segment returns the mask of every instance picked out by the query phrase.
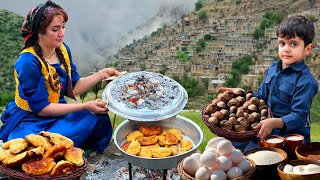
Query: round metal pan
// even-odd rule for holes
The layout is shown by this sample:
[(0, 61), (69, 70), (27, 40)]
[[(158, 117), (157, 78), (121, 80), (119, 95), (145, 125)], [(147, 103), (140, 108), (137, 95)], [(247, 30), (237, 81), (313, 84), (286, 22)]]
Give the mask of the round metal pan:
[[(203, 139), (203, 133), (199, 126), (195, 123), (189, 119), (178, 115), (178, 116), (167, 119), (166, 120), (150, 122), (146, 122), (127, 120), (123, 121), (116, 129), (114, 133), (114, 138), (116, 146), (120, 149), (123, 157), (129, 162), (134, 165), (150, 169), (167, 169), (176, 168), (180, 162), (186, 157), (195, 152), (201, 143)], [(193, 143), (192, 149), (184, 153), (173, 156), (162, 158), (147, 158), (136, 156), (129, 154), (121, 149), (121, 145), (126, 141), (126, 136), (131, 132), (137, 130), (141, 125), (146, 126), (161, 126), (163, 129), (176, 128), (182, 131), (183, 135), (183, 138), (191, 140)]]
[[(161, 74), (152, 72), (141, 71), (139, 72), (127, 73), (112, 81), (107, 85), (103, 92), (102, 97), (103, 100), (108, 102), (108, 109), (114, 113), (120, 116), (130, 120), (141, 121), (155, 121), (167, 119), (171, 117), (175, 116), (182, 111), (186, 104), (188, 99), (188, 95), (185, 89), (177, 82), (172, 79)], [(154, 104), (154, 109), (142, 106), (134, 106), (133, 103), (128, 102), (120, 98), (121, 94), (124, 93), (125, 86), (129, 83), (133, 83), (137, 79), (143, 77), (146, 79), (151, 79), (159, 82), (164, 89), (162, 98), (156, 101), (150, 100), (151, 103)], [(167, 102), (163, 104), (160, 103)]]

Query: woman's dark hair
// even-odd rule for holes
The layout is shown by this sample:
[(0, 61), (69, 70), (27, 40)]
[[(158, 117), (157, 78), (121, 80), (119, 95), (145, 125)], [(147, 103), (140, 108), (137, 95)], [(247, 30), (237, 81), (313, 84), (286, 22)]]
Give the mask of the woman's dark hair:
[(295, 16), (293, 16), (286, 19), (281, 22), (277, 29), (276, 35), (278, 36), (276, 37), (287, 38), (292, 38), (296, 36), (302, 39), (303, 39), (305, 47), (310, 44), (311, 44), (315, 34), (313, 22), (309, 19), (303, 16), (299, 15)]
[[(38, 32), (40, 34), (44, 34), (46, 33), (46, 29), (53, 20), (54, 17), (58, 15), (62, 15), (64, 19), (64, 22), (67, 22), (68, 18), (68, 16), (66, 12), (59, 6), (57, 6), (54, 11), (48, 14), (45, 18), (42, 24), (41, 23)], [(49, 72), (49, 69), (48, 64), (44, 58), (43, 53), (43, 51), (41, 47), (38, 43), (38, 34), (33, 34), (32, 37), (34, 49), (37, 55), (38, 55), (45, 65), (48, 72)], [(65, 60), (61, 50), (60, 48), (56, 48), (55, 51), (64, 68), (67, 72), (68, 74), (68, 66)], [(49, 82), (50, 86), (53, 90), (57, 92), (59, 89), (58, 84), (55, 84), (53, 83), (51, 78), (49, 77)], [(58, 77), (57, 75), (53, 75), (53, 79), (55, 79)], [(60, 81), (56, 81), (56, 83), (60, 83)], [(25, 48), (28, 47), (26, 43)], [(51, 76), (50, 74), (48, 75)]]

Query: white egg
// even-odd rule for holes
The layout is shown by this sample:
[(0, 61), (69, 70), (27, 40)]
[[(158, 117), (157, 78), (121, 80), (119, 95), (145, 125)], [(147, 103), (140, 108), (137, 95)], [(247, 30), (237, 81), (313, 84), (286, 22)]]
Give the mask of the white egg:
[(197, 170), (201, 167), (198, 161), (199, 160), (194, 159), (196, 158), (191, 157), (187, 157), (183, 162), (183, 168), (186, 172), (188, 174), (194, 177), (196, 172), (197, 172)]
[(232, 162), (230, 158), (223, 156), (219, 156), (217, 159), (218, 170), (219, 169), (225, 171), (229, 170), (232, 166)]
[(215, 170), (217, 171), (213, 171), (211, 175), (210, 180), (227, 180), (227, 176), (225, 172), (221, 170)]
[(244, 159), (243, 156), (242, 152), (240, 150), (236, 149), (232, 151), (230, 157), (230, 158), (232, 161), (232, 162), (236, 164), (237, 163), (243, 160)]
[(204, 167), (200, 167), (197, 171), (195, 175), (195, 178), (199, 180), (206, 180), (210, 179), (211, 171), (209, 168)]
[(200, 159), (201, 153), (194, 153), (189, 157), (192, 157), (199, 161), (200, 164)]
[(218, 153), (216, 148), (212, 148), (210, 147), (204, 150), (206, 151), (203, 152), (211, 152), (215, 154), (217, 157)]
[(204, 152), (200, 157), (200, 165), (206, 167), (213, 167), (216, 163), (217, 165), (217, 161), (216, 156), (214, 153), (207, 151), (208, 152)]
[(251, 168), (251, 166), (250, 162), (245, 159), (244, 159), (238, 163), (237, 166), (238, 167), (242, 170), (245, 175)]
[(227, 171), (227, 175), (229, 179), (232, 179), (237, 178), (243, 175), (243, 171), (238, 167), (233, 167), (231, 168)]
[(284, 167), (283, 172), (286, 173), (293, 173), (293, 166), (289, 164), (286, 164)]
[(223, 155), (227, 155), (231, 153), (233, 149), (233, 147), (231, 141), (227, 140), (222, 140), (217, 146), (217, 150), (219, 154), (225, 156)]
[(305, 171), (305, 172), (310, 173), (319, 173), (320, 171), (320, 166), (315, 164), (308, 164), (307, 166), (306, 164)]
[(223, 137), (214, 137), (216, 138), (212, 138), (208, 143), (207, 142), (206, 149), (210, 147), (213, 148), (217, 148), (218, 143), (223, 140), (227, 140)]

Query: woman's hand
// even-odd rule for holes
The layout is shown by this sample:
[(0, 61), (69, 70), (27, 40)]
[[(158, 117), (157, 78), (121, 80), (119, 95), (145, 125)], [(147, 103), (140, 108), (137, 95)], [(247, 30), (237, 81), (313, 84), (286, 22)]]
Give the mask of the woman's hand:
[(120, 74), (120, 72), (115, 69), (109, 68), (105, 68), (103, 69), (102, 69), (99, 71), (100, 75), (100, 79), (103, 80), (115, 75), (115, 76), (119, 76)]
[(101, 101), (87, 101), (89, 102), (85, 102), (86, 109), (93, 113), (98, 114), (107, 114), (109, 110), (105, 107), (107, 104), (107, 102)]
[(265, 138), (273, 132), (271, 131), (275, 128), (282, 128), (284, 124), (284, 122), (279, 118), (270, 118), (260, 121), (260, 123), (253, 128), (255, 129), (259, 129), (260, 127), (260, 130), (257, 136), (263, 139)]
[(216, 92), (222, 92), (229, 91), (234, 93), (240, 91), (244, 91), (244, 89), (240, 88), (231, 88), (225, 87), (221, 87), (217, 89)]

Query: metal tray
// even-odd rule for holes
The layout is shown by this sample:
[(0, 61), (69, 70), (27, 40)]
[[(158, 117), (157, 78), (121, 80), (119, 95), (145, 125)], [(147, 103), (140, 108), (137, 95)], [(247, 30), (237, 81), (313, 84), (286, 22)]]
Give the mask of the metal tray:
[[(190, 155), (195, 152), (201, 143), (203, 139), (203, 133), (199, 126), (195, 123), (189, 119), (179, 115), (162, 121), (146, 122), (126, 120), (119, 124), (114, 133), (114, 140), (117, 147), (121, 151), (122, 155), (126, 160), (134, 165), (150, 169), (166, 169), (177, 168), (178, 164), (186, 157)], [(131, 132), (137, 130), (141, 125), (148, 126), (160, 126), (164, 129), (172, 128), (176, 128), (182, 131), (184, 139), (188, 139), (192, 141), (193, 145), (192, 149), (184, 153), (173, 156), (171, 156), (164, 158), (147, 158), (136, 156), (129, 154), (121, 149), (121, 145), (126, 141), (126, 136)]]
[[(108, 109), (114, 113), (120, 116), (130, 120), (143, 121), (155, 121), (167, 119), (171, 117), (175, 116), (182, 111), (186, 104), (188, 99), (188, 95), (185, 89), (177, 82), (170, 78), (158, 73), (149, 72), (143, 71), (138, 72), (130, 73), (123, 75), (109, 83), (103, 91), (102, 98), (104, 101), (108, 101)], [(163, 88), (163, 93), (162, 97), (154, 101), (155, 100), (145, 99), (149, 102), (144, 105), (135, 105), (132, 103), (122, 99), (123, 94), (127, 91), (125, 89), (130, 83), (132, 84), (141, 77), (153, 81)], [(152, 109), (146, 105), (152, 106)]]

